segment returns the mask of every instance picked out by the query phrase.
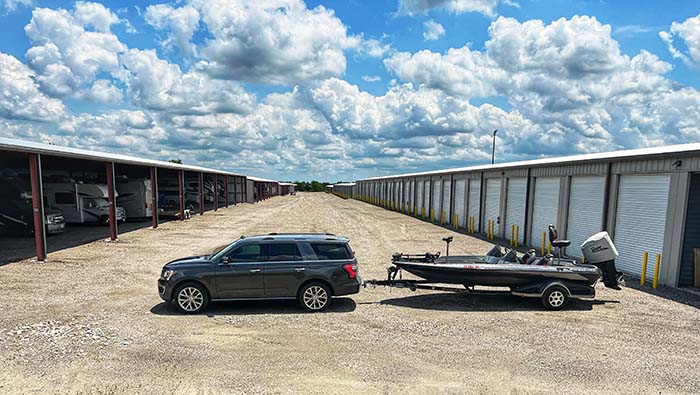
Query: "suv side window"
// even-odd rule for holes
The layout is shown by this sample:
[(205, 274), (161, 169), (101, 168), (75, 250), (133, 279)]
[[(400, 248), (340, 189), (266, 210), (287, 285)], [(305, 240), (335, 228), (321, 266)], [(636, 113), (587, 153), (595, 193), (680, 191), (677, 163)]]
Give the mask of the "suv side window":
[(259, 244), (247, 244), (249, 245), (244, 245), (236, 249), (227, 255), (229, 263), (254, 262), (258, 262), (263, 261), (262, 246)]
[(351, 255), (348, 250), (347, 246), (343, 243), (311, 243), (311, 246), (319, 259), (320, 260), (337, 260), (352, 259)]
[(296, 243), (272, 243), (268, 245), (269, 251), (269, 261), (301, 261), (302, 257)]

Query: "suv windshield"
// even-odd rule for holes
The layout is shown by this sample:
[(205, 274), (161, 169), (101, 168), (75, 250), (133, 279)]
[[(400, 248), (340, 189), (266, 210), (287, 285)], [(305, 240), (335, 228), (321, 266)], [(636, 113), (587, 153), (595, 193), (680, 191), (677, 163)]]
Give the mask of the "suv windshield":
[(346, 244), (342, 243), (311, 243), (311, 246), (317, 256), (320, 260), (337, 260), (352, 259), (351, 254)]

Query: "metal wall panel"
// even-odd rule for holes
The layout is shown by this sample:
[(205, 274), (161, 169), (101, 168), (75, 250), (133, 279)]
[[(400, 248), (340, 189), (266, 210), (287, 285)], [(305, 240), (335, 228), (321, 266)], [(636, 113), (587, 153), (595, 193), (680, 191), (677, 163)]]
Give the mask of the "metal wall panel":
[(416, 205), (417, 207), (415, 211), (417, 215), (421, 215), (422, 210), (425, 206), (424, 201), (424, 186), (425, 182), (423, 180), (419, 180), (418, 182), (417, 180), (417, 194), (416, 199), (417, 197)]
[(519, 227), (517, 233), (519, 243), (523, 242), (525, 228), (524, 227), (526, 208), (527, 179), (522, 177), (508, 179), (506, 202), (505, 235), (508, 240), (515, 239), (513, 233), (513, 226)]
[(481, 179), (470, 179), (468, 185), (469, 189), (468, 194), (468, 217), (473, 218), (474, 231), (478, 231), (480, 226), (480, 216), (481, 194)]
[(494, 234), (499, 234), (501, 225), (499, 222), (501, 199), (501, 194), (502, 178), (494, 178), (486, 180), (485, 212), (484, 219), (486, 225), (490, 221), (496, 223), (493, 228)]
[(649, 252), (649, 265), (647, 269), (647, 279), (653, 279), (653, 268), (656, 254), (661, 254), (663, 249), (670, 180), (670, 174), (661, 174), (657, 175), (620, 175), (616, 216), (614, 242), (620, 255), (617, 260), (617, 265), (621, 270), (641, 276), (642, 259), (645, 251)]
[(465, 211), (467, 204), (466, 197), (467, 197), (466, 193), (467, 183), (468, 180), (464, 179), (459, 179), (455, 181), (455, 188), (454, 209), (455, 213), (458, 217), (458, 226), (463, 228), (467, 228), (467, 217)]
[(576, 176), (571, 179), (569, 203), (566, 238), (571, 241), (571, 245), (566, 251), (568, 255), (581, 258), (582, 254), (580, 247), (585, 240), (592, 235), (602, 230), (603, 213), (605, 194), (605, 177), (599, 176)]
[[(541, 247), (543, 232), (547, 232), (549, 224), (557, 225), (560, 186), (560, 178), (540, 178), (535, 179), (532, 225), (530, 235), (530, 245), (534, 246)], [(545, 243), (548, 243), (548, 236), (545, 236)]]

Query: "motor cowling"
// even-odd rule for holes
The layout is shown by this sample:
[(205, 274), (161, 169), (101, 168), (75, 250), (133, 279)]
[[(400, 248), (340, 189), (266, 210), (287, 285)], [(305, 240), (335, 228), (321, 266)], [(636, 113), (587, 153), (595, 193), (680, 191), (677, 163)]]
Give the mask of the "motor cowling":
[(612, 240), (607, 232), (603, 231), (595, 234), (590, 237), (581, 245), (581, 249), (585, 258), (586, 263), (593, 265), (599, 268), (603, 275), (603, 281), (606, 287), (620, 290), (619, 286), (622, 279), (623, 273), (618, 271), (615, 266), (615, 260), (619, 254)]

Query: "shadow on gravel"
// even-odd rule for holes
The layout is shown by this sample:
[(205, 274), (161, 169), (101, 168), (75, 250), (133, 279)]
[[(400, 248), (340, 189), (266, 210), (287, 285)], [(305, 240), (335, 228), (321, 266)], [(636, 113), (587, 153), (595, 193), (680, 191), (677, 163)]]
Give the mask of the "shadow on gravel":
[[(252, 300), (248, 301), (212, 302), (202, 315), (213, 316), (223, 316), (271, 314), (305, 314), (306, 312), (293, 300)], [(328, 309), (323, 312), (338, 313), (348, 313), (354, 311), (357, 306), (354, 300), (350, 298), (334, 298), (332, 303)], [(168, 303), (162, 302), (152, 307), (150, 312), (157, 315), (172, 316), (184, 316), (175, 307)]]
[(656, 290), (649, 284), (642, 286), (639, 283), (639, 277), (635, 277), (627, 274), (625, 275), (626, 287), (649, 294), (699, 309), (700, 309), (700, 290), (696, 289), (673, 288), (660, 285)]
[[(376, 303), (386, 305), (426, 310), (476, 312), (503, 311), (544, 311), (544, 308), (540, 302), (539, 298), (526, 298), (509, 295), (459, 295), (443, 293), (425, 294), (384, 300)], [(584, 311), (591, 311), (594, 305), (602, 305), (610, 303), (615, 304), (619, 301), (599, 300), (584, 300), (572, 299), (565, 310)]]

